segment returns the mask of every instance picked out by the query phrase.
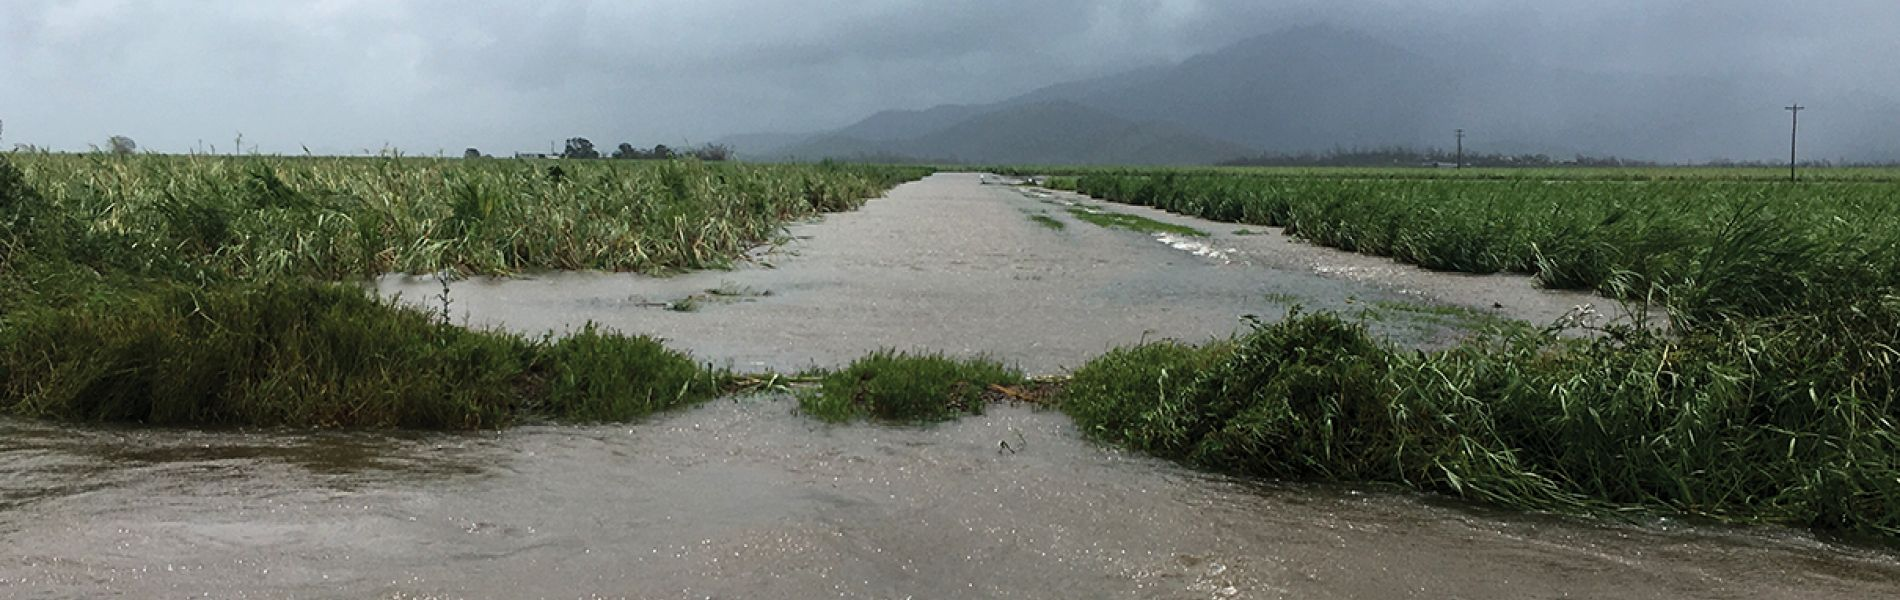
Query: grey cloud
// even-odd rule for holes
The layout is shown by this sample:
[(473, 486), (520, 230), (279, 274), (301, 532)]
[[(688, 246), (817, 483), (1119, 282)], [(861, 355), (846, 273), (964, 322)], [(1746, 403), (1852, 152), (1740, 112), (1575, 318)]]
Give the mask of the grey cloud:
[(383, 1), (379, 0), (255, 1), (72, 0), (0, 4), (0, 119), (7, 120), (6, 140), (76, 149), (121, 132), (149, 148), (176, 151), (243, 132), (264, 150), (348, 152), (390, 144), (418, 153), (473, 145), (497, 152), (545, 147), (548, 140), (578, 133), (598, 140), (673, 143), (752, 131), (813, 130), (840, 126), (878, 110), (1001, 100), (1049, 84), (1186, 58), (1244, 38), (1303, 23), (1327, 22), (1391, 39), (1418, 52), (1456, 57), (1483, 56), (1553, 68), (1726, 78), (1767, 73), (1775, 82), (1749, 85), (1795, 94), (1816, 89), (1900, 98), (1900, 12), (1887, 0), (1808, 3), (1761, 0), (1658, 2), (1373, 1), (1357, 3), (1241, 0), (1011, 1), (848, 0), (833, 2)]

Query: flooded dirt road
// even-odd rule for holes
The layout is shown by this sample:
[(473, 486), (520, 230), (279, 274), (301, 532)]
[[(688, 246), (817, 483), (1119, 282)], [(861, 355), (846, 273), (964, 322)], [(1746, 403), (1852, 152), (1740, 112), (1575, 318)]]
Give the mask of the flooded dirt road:
[[(1181, 217), (1149, 209), (1088, 203), (1104, 210), (1145, 216), (1208, 233), (1207, 237), (1111, 229), (1079, 220), (1068, 210), (1075, 199), (1001, 184), (980, 174), (941, 174), (897, 188), (861, 209), (790, 227), (791, 240), (730, 271), (707, 271), (662, 278), (630, 274), (557, 273), (500, 280), (477, 278), (452, 283), (447, 308), (457, 321), (533, 334), (569, 331), (590, 321), (627, 333), (656, 335), (708, 362), (745, 371), (794, 371), (813, 366), (835, 367), (879, 348), (938, 350), (960, 355), (987, 354), (1036, 374), (1063, 373), (1112, 348), (1164, 337), (1199, 342), (1243, 328), (1242, 315), (1279, 319), (1293, 306), (1353, 313), (1372, 307), (1374, 332), (1405, 344), (1434, 344), (1456, 335), (1459, 319), (1417, 307), (1448, 302), (1498, 316), (1548, 324), (1578, 304), (1602, 301), (1589, 295), (1537, 290), (1527, 277), (1477, 277), (1427, 272), (1378, 259), (1292, 242), (1279, 235), (1234, 235), (1235, 225)], [(380, 293), (440, 309), (443, 285), (435, 278), (393, 275), (375, 282)]]
[[(1717, 528), (1668, 522), (1608, 523), (1485, 511), (1416, 495), (1330, 486), (1270, 485), (1209, 475), (1088, 443), (1062, 415), (1009, 407), (937, 427), (829, 426), (797, 415), (793, 399), (770, 395), (722, 400), (641, 423), (607, 426), (536, 426), (472, 434), (227, 432), (78, 427), (0, 419), (0, 598), (1459, 598), (1900, 598), (1900, 553), (1828, 542), (1782, 528)], [(1409, 302), (1449, 302), (1509, 317), (1545, 322), (1589, 297), (1539, 292), (1524, 278), (1439, 275), (1266, 236), (1233, 235), (1231, 226), (1002, 185), (984, 185), (977, 175), (939, 175), (852, 212), (792, 228), (795, 239), (739, 269), (662, 278), (586, 273), (454, 284), (447, 306), (472, 325), (561, 332), (591, 320), (628, 332), (657, 334), (704, 359), (753, 370), (840, 364), (881, 346), (992, 354), (1036, 372), (1062, 371), (1116, 345), (1167, 336), (1190, 340), (1229, 334), (1247, 313), (1274, 319), (1295, 303), (1318, 309), (1378, 309), (1377, 331), (1400, 342), (1433, 344), (1460, 325), (1439, 312), (1401, 309)], [(1078, 219), (1074, 204), (1204, 230), (1205, 239), (1108, 229)], [(377, 288), (427, 306), (441, 290), (433, 280), (390, 277)]]
[(1007, 407), (938, 427), (829, 426), (795, 415), (789, 398), (757, 397), (720, 401), (632, 426), (526, 427), (480, 434), (218, 433), (133, 429), (104, 430), (0, 420), (0, 598), (1302, 598), (1891, 598), (1900, 593), (1900, 560), (1877, 551), (1832, 545), (1786, 530), (1597, 523), (1477, 511), (1409, 495), (1336, 487), (1258, 484), (1212, 476), (1087, 443), (1060, 414)]

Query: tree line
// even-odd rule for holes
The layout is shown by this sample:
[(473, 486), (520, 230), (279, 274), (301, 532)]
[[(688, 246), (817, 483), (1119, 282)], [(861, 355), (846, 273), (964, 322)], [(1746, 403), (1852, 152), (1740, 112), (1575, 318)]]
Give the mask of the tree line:
[[(605, 158), (627, 160), (665, 160), (679, 158), (692, 158), (711, 162), (731, 160), (733, 153), (729, 146), (711, 143), (695, 148), (672, 148), (663, 144), (654, 145), (651, 149), (638, 147), (622, 141), (610, 154), (604, 155), (591, 141), (583, 137), (574, 137), (566, 140), (564, 150), (555, 156), (566, 159), (598, 159)], [(484, 156), (477, 148), (465, 149), (464, 158), (480, 158)]]

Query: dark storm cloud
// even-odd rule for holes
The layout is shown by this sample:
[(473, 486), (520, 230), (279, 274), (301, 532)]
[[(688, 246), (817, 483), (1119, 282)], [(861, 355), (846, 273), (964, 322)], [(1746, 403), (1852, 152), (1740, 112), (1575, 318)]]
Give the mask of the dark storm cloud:
[(1899, 95), (1900, 11), (1889, 0), (1816, 3), (1767, 1), (1609, 2), (1360, 2), (1196, 0), (1125, 1), (863, 0), (816, 3), (748, 2), (425, 1), (333, 0), (311, 2), (76, 0), (0, 4), (0, 118), (7, 121), (6, 140), (75, 149), (122, 132), (155, 149), (179, 151), (203, 142), (225, 148), (238, 131), (267, 151), (347, 152), (389, 146), (429, 153), (475, 145), (494, 152), (545, 147), (549, 139), (578, 134), (605, 141), (678, 143), (749, 131), (803, 131), (840, 126), (877, 110), (999, 100), (1051, 83), (1171, 61), (1296, 24), (1324, 22), (1365, 31), (1428, 55), (1493, 57), (1556, 68), (1711, 77), (1771, 78), (1791, 95), (1817, 88), (1889, 98)]

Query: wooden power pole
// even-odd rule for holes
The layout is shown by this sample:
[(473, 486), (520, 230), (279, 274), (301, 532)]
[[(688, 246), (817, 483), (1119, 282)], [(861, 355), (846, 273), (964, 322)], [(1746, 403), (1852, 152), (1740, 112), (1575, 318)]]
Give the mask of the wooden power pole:
[(1798, 113), (1806, 108), (1795, 103), (1784, 108), (1791, 112), (1790, 160), (1789, 159), (1790, 179), (1791, 183), (1797, 181), (1796, 164), (1796, 147), (1798, 131)]
[(1456, 135), (1456, 169), (1463, 169), (1463, 164), (1462, 141), (1465, 136), (1463, 128), (1455, 129)]

